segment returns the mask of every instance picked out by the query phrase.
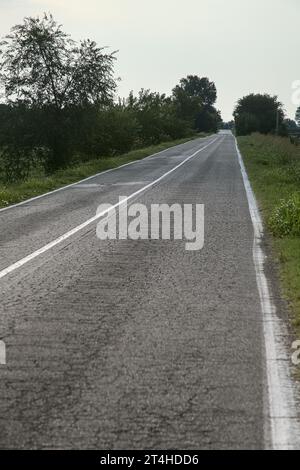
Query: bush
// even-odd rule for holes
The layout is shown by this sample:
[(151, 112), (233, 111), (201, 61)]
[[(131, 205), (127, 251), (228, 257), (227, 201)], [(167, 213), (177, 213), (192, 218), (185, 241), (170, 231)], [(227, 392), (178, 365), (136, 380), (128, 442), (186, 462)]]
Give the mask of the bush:
[(288, 236), (300, 236), (300, 193), (295, 193), (292, 197), (286, 200), (282, 200), (278, 206), (274, 210), (270, 218), (269, 223), (271, 229), (274, 235), (279, 237)]
[(44, 169), (48, 153), (46, 149), (42, 148), (20, 148), (19, 146), (6, 146), (2, 149), (0, 157), (0, 169), (1, 181), (5, 183), (12, 183), (25, 180), (33, 170)]
[(111, 156), (129, 152), (136, 144), (139, 127), (134, 115), (129, 110), (120, 108), (116, 106), (110, 109), (98, 112), (95, 124), (95, 134), (91, 140), (92, 154), (99, 156)]

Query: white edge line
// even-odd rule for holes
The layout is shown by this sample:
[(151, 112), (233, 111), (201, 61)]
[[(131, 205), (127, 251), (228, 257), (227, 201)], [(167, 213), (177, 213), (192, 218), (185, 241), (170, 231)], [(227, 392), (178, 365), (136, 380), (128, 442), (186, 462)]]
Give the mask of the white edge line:
[(9, 266), (1, 271), (0, 272), (0, 279), (11, 273), (22, 266), (69, 238), (73, 235), (77, 233), (89, 225), (115, 209), (122, 204), (124, 204), (139, 194), (147, 190), (152, 187), (186, 163), (210, 146), (218, 140), (220, 140), (217, 136), (214, 140), (191, 155), (179, 164), (164, 174), (154, 181), (141, 188), (137, 191), (125, 198), (120, 201), (108, 209), (101, 212), (97, 214), (83, 223), (77, 226), (56, 239), (49, 243), (27, 256)]
[[(155, 156), (162, 154), (167, 151), (193, 141), (192, 139), (187, 141), (176, 145), (150, 155), (141, 159), (134, 160), (130, 162), (124, 164), (117, 167), (108, 169), (95, 174), (81, 180), (75, 182), (68, 185), (63, 186), (56, 189), (31, 198), (8, 206), (0, 209), (0, 213), (14, 208), (20, 206), (27, 204), (31, 202), (61, 191), (80, 184), (91, 179), (107, 173), (112, 172), (133, 164), (144, 160), (149, 159)], [(207, 137), (199, 138), (200, 139), (204, 139)], [(193, 139), (196, 140), (198, 139)]]
[(284, 371), (281, 372), (278, 359), (279, 353), (275, 338), (281, 327), (279, 319), (276, 313), (276, 308), (272, 300), (269, 284), (264, 271), (266, 257), (262, 248), (261, 244), (263, 233), (263, 223), (258, 208), (257, 202), (248, 177), (242, 157), (238, 147), (237, 139), (235, 139), (235, 143), (242, 175), (248, 201), (250, 213), (254, 229), (253, 256), (255, 268), (257, 284), (259, 293), (263, 318), (263, 328), (266, 359), (267, 389), (268, 387), (268, 412), (269, 418), (268, 429), (265, 429), (265, 438), (267, 442), (271, 430), (271, 448), (284, 450), (294, 448), (298, 438), (294, 433), (295, 427), (296, 407), (292, 381), (289, 372), (289, 366), (288, 355), (282, 349), (280, 353), (285, 355), (287, 359), (283, 364)]

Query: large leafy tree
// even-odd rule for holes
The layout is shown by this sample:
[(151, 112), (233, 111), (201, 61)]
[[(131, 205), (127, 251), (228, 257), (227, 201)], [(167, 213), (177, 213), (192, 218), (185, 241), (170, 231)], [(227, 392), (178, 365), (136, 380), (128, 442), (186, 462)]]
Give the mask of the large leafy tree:
[(158, 143), (164, 140), (169, 140), (178, 138), (189, 135), (193, 132), (187, 121), (181, 117), (178, 117), (176, 105), (172, 99), (164, 94), (153, 92), (149, 90), (141, 89), (137, 96), (134, 96), (132, 91), (124, 104), (125, 108), (129, 116), (133, 116), (137, 124), (136, 129), (136, 145), (150, 145)]
[(188, 96), (200, 98), (201, 102), (203, 106), (212, 106), (215, 104), (217, 97), (217, 92), (215, 84), (206, 77), (200, 77), (196, 75), (188, 75), (187, 77), (180, 80), (180, 84), (174, 89), (177, 90), (179, 88), (185, 92)]
[(177, 112), (178, 117), (190, 123), (191, 127), (195, 128), (196, 122), (196, 118), (199, 113), (202, 109), (202, 99), (198, 96), (190, 95), (180, 86), (176, 86), (173, 90), (173, 99)]
[[(14, 120), (18, 113), (15, 109), (21, 106), (24, 111), (24, 105), (28, 116), (24, 118), (24, 123), (29, 119), (35, 129), (31, 129), (30, 134), (26, 130), (27, 139), (26, 146), (37, 147), (43, 147), (49, 149), (47, 161), (47, 166), (51, 170), (68, 163), (76, 139), (73, 130), (78, 114), (90, 107), (104, 108), (112, 102), (116, 86), (113, 74), (113, 68), (115, 57), (114, 53), (108, 54), (94, 42), (90, 40), (86, 40), (76, 43), (63, 31), (61, 26), (54, 19), (52, 15), (45, 14), (42, 18), (25, 18), (22, 24), (14, 26), (10, 32), (1, 43), (0, 50), (0, 89), (7, 102), (13, 110), (7, 123), (8, 128), (15, 128), (19, 136), (12, 136), (11, 132), (7, 132), (7, 142), (11, 141), (11, 155), (18, 154), (15, 148), (18, 141), (18, 147), (22, 146), (22, 140), (19, 134), (26, 135), (21, 126), (14, 127)], [(28, 140), (29, 134), (32, 140), (29, 144)], [(9, 150), (9, 144), (5, 148)]]
[(151, 92), (150, 90), (141, 89), (136, 97), (131, 92), (127, 100), (127, 109), (133, 113), (137, 120), (139, 129), (138, 136), (139, 142), (143, 145), (150, 145), (155, 144), (164, 139), (165, 133), (164, 134), (167, 106), (169, 100), (166, 95), (155, 92)]
[(88, 103), (106, 104), (112, 99), (116, 86), (113, 74), (114, 53), (108, 55), (91, 40), (85, 40), (77, 44), (63, 31), (61, 25), (57, 24), (52, 15), (45, 14), (42, 18), (25, 18), (23, 24), (14, 26), (11, 31), (1, 43), (0, 81), (7, 100), (12, 101), (21, 100), (34, 106), (53, 105), (56, 109), (61, 109), (69, 105), (82, 105)]
[(265, 134), (274, 132), (279, 124), (279, 131), (284, 132), (284, 112), (281, 104), (276, 96), (271, 96), (267, 94), (251, 94), (244, 97), (239, 100), (235, 109), (234, 114), (236, 129), (238, 135), (245, 135), (254, 132), (259, 132)]
[(189, 121), (192, 126), (199, 131), (213, 131), (217, 130), (218, 125), (221, 120), (220, 114), (214, 106), (217, 98), (217, 92), (215, 84), (206, 77), (200, 77), (196, 75), (189, 75), (185, 78), (182, 78), (179, 84), (173, 90), (173, 99), (177, 107), (177, 114), (183, 119)]

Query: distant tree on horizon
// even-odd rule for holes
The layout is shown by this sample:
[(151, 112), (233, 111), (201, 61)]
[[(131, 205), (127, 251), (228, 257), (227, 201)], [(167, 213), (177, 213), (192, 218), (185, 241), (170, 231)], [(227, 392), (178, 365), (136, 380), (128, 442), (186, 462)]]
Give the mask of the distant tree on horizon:
[(207, 132), (212, 131), (216, 131), (222, 120), (220, 111), (216, 110), (214, 106), (217, 98), (217, 90), (214, 82), (210, 81), (207, 77), (200, 77), (196, 75), (189, 75), (185, 78), (182, 78), (179, 84), (173, 90), (173, 101), (177, 104), (178, 114), (184, 119), (189, 120), (192, 126), (198, 131)]
[(283, 109), (282, 103), (279, 102), (277, 96), (271, 96), (268, 94), (249, 94), (239, 100), (235, 108), (234, 113), (235, 124), (237, 135), (245, 135), (250, 134), (253, 132), (259, 132), (263, 134), (271, 133), (276, 131), (277, 125), (281, 134), (286, 134), (286, 129), (284, 125), (284, 119), (285, 115)]

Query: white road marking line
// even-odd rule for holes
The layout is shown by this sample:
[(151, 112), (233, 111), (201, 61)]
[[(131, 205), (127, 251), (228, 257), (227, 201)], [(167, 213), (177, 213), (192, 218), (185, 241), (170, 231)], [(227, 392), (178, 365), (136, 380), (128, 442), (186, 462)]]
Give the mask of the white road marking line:
[(6, 365), (6, 346), (4, 342), (5, 341), (0, 340), (0, 365)]
[(0, 272), (0, 279), (6, 276), (37, 257), (48, 251), (80, 231), (92, 223), (96, 221), (116, 208), (130, 200), (139, 194), (147, 190), (155, 185), (172, 173), (203, 151), (214, 143), (218, 140), (222, 140), (217, 137), (207, 145), (203, 147), (188, 157), (179, 164), (164, 174), (154, 181), (148, 184), (121, 201), (117, 203), (109, 209), (102, 212), (89, 219), (46, 245), (37, 250), (29, 255), (14, 263), (1, 271)]
[(170, 149), (174, 149), (180, 146), (193, 141), (192, 140), (181, 144), (171, 147), (150, 155), (146, 157), (139, 160), (135, 160), (114, 168), (109, 169), (93, 175), (76, 182), (56, 189), (31, 198), (20, 202), (15, 204), (13, 204), (3, 208), (0, 208), (0, 213), (9, 210), (26, 204), (36, 200), (40, 199), (69, 188), (75, 186), (79, 184), (107, 173), (112, 172), (125, 167), (151, 158), (164, 153)]
[(263, 223), (258, 208), (255, 196), (250, 183), (236, 139), (235, 140), (236, 148), (249, 206), (250, 213), (254, 229), (253, 257), (254, 261), (257, 282), (263, 317), (263, 327), (266, 356), (267, 382), (268, 387), (269, 423), (270, 429), (266, 429), (266, 442), (268, 442), (268, 435), (271, 430), (271, 447), (274, 449), (280, 449), (284, 450), (288, 449), (299, 448), (300, 432), (296, 419), (297, 415), (293, 383), (290, 374), (289, 364), (290, 360), (289, 356), (284, 345), (276, 342), (275, 338), (284, 332), (285, 326), (276, 313), (276, 308), (272, 300), (271, 294), (267, 279), (264, 271), (265, 259), (265, 255), (261, 246), (261, 242), (263, 234)]

